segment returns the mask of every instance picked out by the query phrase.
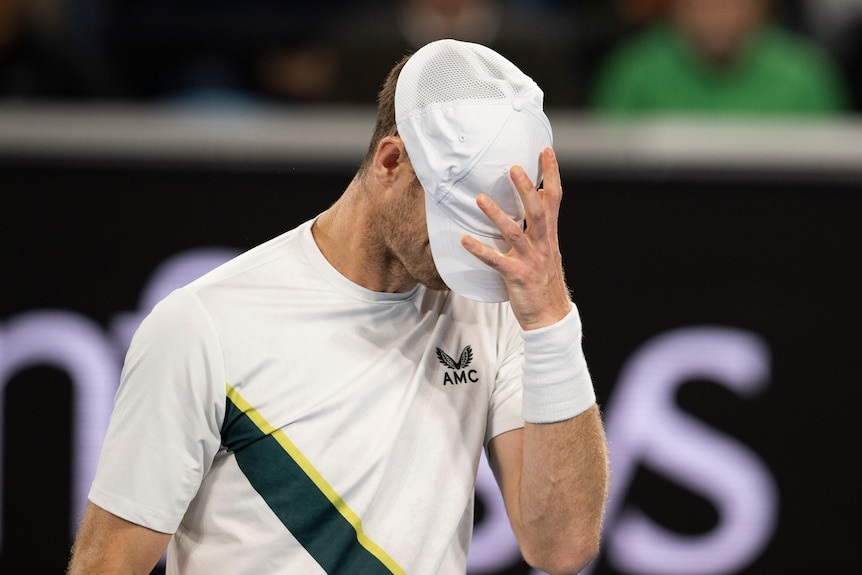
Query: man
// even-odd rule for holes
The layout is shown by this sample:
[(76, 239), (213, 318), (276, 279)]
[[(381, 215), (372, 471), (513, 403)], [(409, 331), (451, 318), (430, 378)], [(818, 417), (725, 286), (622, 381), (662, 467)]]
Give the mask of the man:
[(561, 186), (540, 88), (507, 60), (482, 45), (446, 40), (430, 43), (394, 69), (381, 92), (378, 120), (366, 158), (342, 197), (319, 217), (242, 255), (167, 297), (141, 325), (127, 356), (120, 390), (70, 567), (70, 573), (148, 573), (168, 545), (168, 573), (368, 573), (463, 574), (473, 519), (473, 486), (484, 445), (526, 561), (550, 573), (576, 573), (597, 554), (608, 476), (604, 434), (580, 343), (580, 321), (564, 281), (556, 235)]
[(783, 29), (771, 20), (771, 0), (669, 0), (667, 20), (649, 26), (614, 49), (601, 65), (594, 88), (594, 106), (604, 113), (619, 115), (667, 114), (791, 116), (833, 115), (846, 109), (846, 90), (839, 71), (825, 52), (807, 39)]

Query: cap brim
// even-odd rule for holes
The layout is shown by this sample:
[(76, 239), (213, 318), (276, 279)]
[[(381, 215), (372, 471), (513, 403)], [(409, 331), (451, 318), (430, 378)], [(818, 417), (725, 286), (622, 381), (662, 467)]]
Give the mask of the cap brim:
[(426, 215), (431, 251), (437, 270), (448, 287), (457, 294), (475, 301), (493, 303), (508, 301), (509, 295), (503, 278), (497, 271), (483, 263), (461, 245), (460, 240), (466, 233), (486, 245), (503, 253), (509, 252), (510, 246), (501, 238), (482, 237), (459, 226), (430, 198), (426, 197)]

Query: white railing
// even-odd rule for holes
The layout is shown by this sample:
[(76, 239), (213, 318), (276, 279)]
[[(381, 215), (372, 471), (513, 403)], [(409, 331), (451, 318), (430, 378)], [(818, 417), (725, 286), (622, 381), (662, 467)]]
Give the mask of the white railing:
[[(54, 159), (104, 161), (126, 160), (178, 163), (217, 162), (226, 165), (273, 167), (295, 166), (354, 166), (365, 153), (374, 123), (374, 110), (369, 107), (296, 106), (245, 106), (237, 108), (192, 107), (177, 105), (120, 105), (18, 104), (0, 103), (0, 161)], [(635, 120), (605, 120), (583, 113), (565, 110), (549, 110), (557, 154), (565, 167), (596, 171), (671, 172), (675, 170), (704, 170), (715, 172), (755, 171), (765, 173), (803, 172), (825, 176), (838, 175), (862, 180), (862, 117), (850, 116), (821, 120), (655, 118)]]

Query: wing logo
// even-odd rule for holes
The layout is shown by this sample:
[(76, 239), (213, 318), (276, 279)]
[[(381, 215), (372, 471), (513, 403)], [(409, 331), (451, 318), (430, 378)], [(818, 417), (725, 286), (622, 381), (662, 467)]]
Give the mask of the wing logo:
[(439, 362), (448, 368), (443, 377), (443, 385), (456, 385), (469, 382), (478, 382), (478, 375), (475, 369), (467, 369), (473, 359), (472, 345), (467, 345), (462, 351), (457, 362), (438, 346), (436, 349), (436, 354)]

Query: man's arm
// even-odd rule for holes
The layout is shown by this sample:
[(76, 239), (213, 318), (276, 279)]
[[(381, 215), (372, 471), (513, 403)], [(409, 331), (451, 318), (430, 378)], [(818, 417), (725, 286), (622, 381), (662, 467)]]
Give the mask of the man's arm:
[(167, 547), (171, 535), (152, 530), (125, 520), (89, 502), (72, 551), (72, 556), (67, 575), (148, 575), (155, 566)]
[(572, 419), (556, 423), (542, 424), (525, 423), (525, 427), (499, 435), (489, 442), (489, 462), (501, 489), (511, 523), (525, 559), (529, 564), (551, 574), (577, 573), (597, 555), (608, 481), (607, 454), (603, 429), (598, 409), (596, 405)]
[(506, 282), (511, 308), (522, 329), (524, 341), (524, 429), (505, 433), (489, 442), (490, 461), (500, 486), (512, 526), (527, 562), (551, 574), (578, 573), (597, 553), (608, 486), (609, 468), (604, 433), (589, 374), (580, 346), (581, 325), (564, 279), (557, 234), (562, 191), (559, 166), (550, 147), (542, 152), (543, 188), (538, 191), (522, 168), (515, 166), (509, 172), (525, 207), (526, 226), (524, 230), (483, 193), (476, 203), (500, 231), (512, 249), (504, 255), (469, 236), (462, 237), (462, 245), (476, 257), (499, 272)]

